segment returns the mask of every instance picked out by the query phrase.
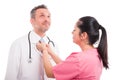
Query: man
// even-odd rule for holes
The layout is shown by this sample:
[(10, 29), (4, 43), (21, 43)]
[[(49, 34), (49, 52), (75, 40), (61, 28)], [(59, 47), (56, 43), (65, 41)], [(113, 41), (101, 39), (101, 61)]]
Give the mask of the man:
[(7, 70), (5, 78), (5, 80), (49, 80), (46, 77), (43, 66), (42, 57), (42, 53), (38, 51), (37, 51), (36, 47), (36, 43), (37, 43), (41, 40), (46, 43), (50, 43), (54, 50), (57, 51), (56, 48), (56, 46), (52, 40), (51, 42), (51, 39), (46, 35), (46, 31), (50, 28), (51, 21), (51, 17), (50, 13), (48, 9), (45, 5), (41, 5), (34, 7), (31, 11), (31, 17), (30, 21), (33, 27), (33, 30), (31, 31), (26, 35), (16, 40), (12, 45), (10, 49), (10, 53), (9, 54)]

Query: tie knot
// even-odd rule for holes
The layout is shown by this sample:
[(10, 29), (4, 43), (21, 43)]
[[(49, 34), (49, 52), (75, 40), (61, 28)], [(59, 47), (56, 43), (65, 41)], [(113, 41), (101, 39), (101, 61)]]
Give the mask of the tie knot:
[(42, 39), (41, 37), (40, 42), (45, 42), (43, 38)]

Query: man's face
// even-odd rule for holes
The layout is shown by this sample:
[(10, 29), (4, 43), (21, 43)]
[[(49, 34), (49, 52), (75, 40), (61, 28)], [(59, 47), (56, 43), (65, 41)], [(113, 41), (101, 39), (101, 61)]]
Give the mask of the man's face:
[(49, 9), (37, 9), (35, 13), (35, 18), (30, 19), (33, 21), (31, 22), (34, 28), (34, 30), (38, 31), (45, 32), (49, 29), (51, 22), (51, 16), (49, 11), (47, 10)]

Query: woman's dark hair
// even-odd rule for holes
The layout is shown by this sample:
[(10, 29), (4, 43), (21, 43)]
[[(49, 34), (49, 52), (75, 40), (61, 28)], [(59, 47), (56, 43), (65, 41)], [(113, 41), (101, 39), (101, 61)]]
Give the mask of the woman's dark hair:
[(88, 35), (89, 40), (89, 44), (91, 45), (95, 44), (95, 41), (96, 43), (99, 39), (99, 35), (100, 36), (99, 30), (101, 30), (102, 33), (101, 36), (99, 44), (97, 48), (100, 58), (101, 60), (102, 58), (103, 65), (106, 69), (109, 68), (108, 63), (108, 59), (107, 44), (107, 36), (105, 28), (101, 26), (95, 18), (90, 16), (86, 16), (81, 18), (80, 18), (77, 24), (79, 29), (81, 30), (81, 33), (86, 32)]

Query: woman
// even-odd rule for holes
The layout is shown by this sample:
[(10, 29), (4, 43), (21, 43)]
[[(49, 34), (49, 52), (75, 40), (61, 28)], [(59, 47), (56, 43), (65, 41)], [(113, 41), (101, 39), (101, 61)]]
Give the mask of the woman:
[[(62, 61), (52, 50), (48, 44), (42, 43), (38, 43), (37, 45), (37, 49), (43, 53), (43, 59), (45, 70), (47, 74), (48, 77), (55, 77), (56, 79), (57, 80), (100, 80), (100, 77), (102, 72), (102, 68), (105, 67), (106, 69), (110, 67), (108, 66), (107, 43), (107, 36), (105, 28), (102, 27), (97, 21), (94, 17), (89, 16), (85, 16), (85, 17), (80, 18), (75, 25), (73, 32), (72, 31), (73, 37), (73, 42), (80, 46), (80, 47), (82, 50), (82, 52), (73, 52), (67, 57), (65, 61)], [(53, 58), (56, 63), (57, 64), (53, 67), (50, 62), (48, 58), (49, 58), (49, 55)], [(93, 45), (97, 42), (99, 42), (98, 46), (96, 47)], [(100, 32), (101, 30), (101, 34), (100, 36)]]

